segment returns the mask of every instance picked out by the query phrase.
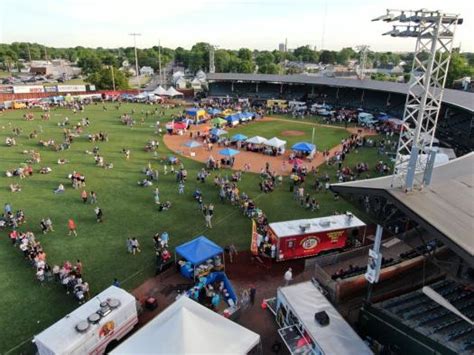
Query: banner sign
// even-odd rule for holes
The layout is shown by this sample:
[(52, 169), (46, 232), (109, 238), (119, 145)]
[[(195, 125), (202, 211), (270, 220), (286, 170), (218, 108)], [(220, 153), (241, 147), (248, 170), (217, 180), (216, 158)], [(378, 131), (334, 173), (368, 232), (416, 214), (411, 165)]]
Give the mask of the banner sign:
[(30, 93), (42, 93), (45, 91), (44, 90), (43, 86), (39, 85), (32, 86), (26, 85), (22, 86), (13, 86), (13, 93), (17, 94)]
[(258, 255), (258, 250), (257, 239), (258, 235), (256, 223), (254, 219), (252, 219), (252, 228), (251, 245), (250, 249), (253, 255)]
[(60, 92), (85, 92), (86, 90), (86, 86), (84, 85), (58, 85), (57, 87), (57, 91)]

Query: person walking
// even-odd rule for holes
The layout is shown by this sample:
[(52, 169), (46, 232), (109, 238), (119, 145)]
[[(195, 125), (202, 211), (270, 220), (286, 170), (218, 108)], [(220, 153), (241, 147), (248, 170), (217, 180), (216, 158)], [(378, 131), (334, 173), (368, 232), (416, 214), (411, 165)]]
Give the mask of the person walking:
[(293, 279), (292, 268), (290, 268), (285, 272), (284, 276), (285, 284), (285, 286), (288, 286), (292, 280)]
[(132, 254), (133, 250), (132, 244), (132, 240), (129, 236), (129, 238), (127, 238), (127, 252), (130, 254)]
[(71, 217), (68, 221), (68, 227), (69, 231), (68, 235), (70, 236), (72, 234), (77, 237), (77, 228), (76, 224), (72, 218)]
[(90, 193), (90, 204), (96, 204), (97, 202), (97, 196), (96, 192), (92, 191)]
[(184, 192), (185, 186), (183, 182), (180, 182), (178, 186), (178, 193), (180, 194), (184, 194)]
[(54, 232), (53, 225), (52, 221), (50, 217), (47, 217), (45, 221), (46, 229), (47, 232)]
[(157, 186), (155, 189), (154, 196), (155, 204), (159, 205), (160, 203), (160, 194), (159, 189)]
[(96, 218), (98, 223), (102, 223), (103, 221), (103, 213), (100, 207), (97, 206), (94, 210), (95, 214), (96, 214)]
[(206, 227), (210, 228), (211, 230), (212, 228), (212, 216), (209, 212), (209, 210), (207, 210), (205, 214), (205, 221)]
[(83, 201), (84, 204), (86, 204), (88, 199), (88, 195), (86, 191), (84, 189), (81, 193), (81, 197)]
[(253, 306), (255, 303), (256, 292), (256, 288), (255, 285), (252, 284), (250, 287), (250, 291), (249, 293), (250, 297), (250, 301)]
[(138, 241), (136, 237), (133, 237), (131, 242), (132, 244), (132, 253), (134, 256), (137, 252), (139, 253), (141, 252), (140, 247), (139, 241)]

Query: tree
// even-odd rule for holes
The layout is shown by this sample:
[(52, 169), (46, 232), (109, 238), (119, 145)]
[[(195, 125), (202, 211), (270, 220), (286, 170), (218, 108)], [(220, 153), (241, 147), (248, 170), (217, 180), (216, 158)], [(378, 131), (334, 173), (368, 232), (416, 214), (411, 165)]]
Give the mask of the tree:
[(78, 65), (78, 66), (82, 68), (83, 72), (83, 73), (88, 74), (99, 71), (100, 70), (102, 66), (102, 62), (98, 57), (97, 55), (93, 54), (89, 54), (83, 56), (79, 58)]
[(452, 87), (454, 81), (461, 78), (466, 76), (470, 76), (470, 77), (474, 76), (474, 67), (469, 66), (468, 62), (464, 56), (456, 52), (452, 53), (451, 59), (448, 70), (446, 82), (446, 87)]
[(240, 49), (239, 50), (237, 56), (243, 61), (252, 61), (252, 52), (247, 48), (242, 48)]
[(258, 66), (260, 67), (265, 66), (270, 64), (274, 64), (275, 59), (272, 53), (268, 51), (262, 51), (257, 54), (256, 59), (255, 59)]
[(277, 74), (280, 72), (280, 68), (277, 64), (273, 63), (268, 63), (270, 64), (264, 64), (261, 66), (259, 66), (258, 72), (264, 74)]
[(255, 69), (255, 64), (250, 60), (242, 60), (240, 63), (238, 72), (243, 73), (254, 73)]
[(295, 49), (293, 53), (295, 57), (299, 60), (303, 62), (314, 63), (318, 61), (318, 57), (316, 52), (309, 47), (309, 45), (305, 46), (302, 46)]
[(356, 53), (352, 48), (348, 47), (346, 48), (344, 48), (336, 54), (336, 61), (337, 63), (342, 65), (346, 65), (351, 58), (355, 58), (356, 57)]
[(336, 52), (332, 51), (324, 50), (320, 53), (320, 57), (319, 59), (322, 63), (327, 64), (334, 64), (336, 61)]
[[(104, 90), (113, 89), (112, 69), (108, 68), (104, 68), (92, 73), (87, 77), (87, 81), (96, 86), (96, 89), (100, 90)], [(120, 90), (129, 89), (128, 79), (125, 73), (121, 71), (114, 67), (113, 72), (115, 83), (115, 89)]]
[(227, 50), (220, 49), (215, 51), (215, 63), (216, 71), (221, 73), (230, 71), (229, 70), (229, 64), (231, 60), (231, 57)]

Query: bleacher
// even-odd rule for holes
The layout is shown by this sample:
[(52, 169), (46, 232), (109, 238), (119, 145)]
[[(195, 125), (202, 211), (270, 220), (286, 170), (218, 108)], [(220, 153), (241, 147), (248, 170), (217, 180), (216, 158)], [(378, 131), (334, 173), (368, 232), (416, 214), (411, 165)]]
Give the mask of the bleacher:
[[(419, 290), (412, 292), (380, 303), (375, 304), (374, 307), (394, 318), (406, 326), (436, 342), (456, 353), (461, 354), (470, 354), (474, 353), (474, 326), (432, 300)], [(432, 284), (431, 288), (440, 294), (446, 299), (468, 318), (474, 319), (474, 292), (455, 281), (449, 279)]]

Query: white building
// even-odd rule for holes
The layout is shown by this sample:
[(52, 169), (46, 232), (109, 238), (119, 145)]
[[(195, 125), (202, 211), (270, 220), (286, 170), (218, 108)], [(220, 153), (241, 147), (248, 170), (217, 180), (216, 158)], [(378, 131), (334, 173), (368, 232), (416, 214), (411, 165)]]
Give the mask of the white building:
[(144, 67), (140, 68), (140, 75), (152, 76), (154, 73), (154, 69), (149, 66), (142, 66)]
[(175, 87), (178, 89), (186, 89), (187, 85), (187, 80), (183, 77), (185, 76), (181, 76), (180, 78), (179, 76), (175, 82)]

